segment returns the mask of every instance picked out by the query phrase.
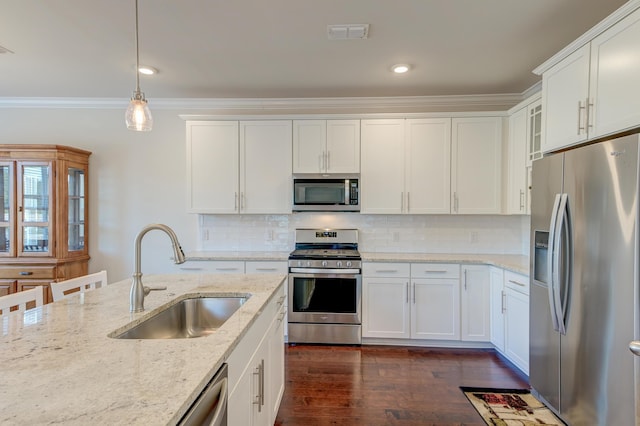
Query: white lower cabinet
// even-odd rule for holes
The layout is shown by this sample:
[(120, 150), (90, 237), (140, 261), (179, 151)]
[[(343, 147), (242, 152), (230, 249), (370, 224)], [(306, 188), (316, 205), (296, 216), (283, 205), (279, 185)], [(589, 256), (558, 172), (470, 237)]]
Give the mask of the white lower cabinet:
[(281, 288), (264, 309), (263, 312), (233, 351), (227, 360), (229, 377), (228, 423), (232, 425), (242, 425), (253, 426), (274, 424), (277, 413), (284, 390), (284, 365), (283, 314), (284, 288)]
[(411, 268), (412, 287), (411, 304), (411, 337), (415, 339), (460, 340), (460, 270), (459, 265), (422, 263), (412, 263)]
[(505, 300), (504, 283), (504, 273), (503, 269), (491, 266), (490, 269), (490, 286), (491, 338), (491, 342), (500, 352), (504, 352), (505, 346), (505, 317), (504, 304)]
[(406, 263), (364, 263), (362, 268), (363, 278), (363, 301), (362, 336), (380, 338), (410, 338), (410, 314), (409, 295), (410, 265)]
[(461, 339), (465, 341), (481, 341), (486, 342), (490, 341), (491, 328), (490, 323), (490, 280), (489, 267), (485, 265), (462, 265), (461, 288)]
[(505, 312), (505, 345), (504, 354), (509, 359), (524, 372), (528, 375), (529, 367), (529, 277), (509, 271), (505, 271), (504, 276), (505, 302), (504, 306)]

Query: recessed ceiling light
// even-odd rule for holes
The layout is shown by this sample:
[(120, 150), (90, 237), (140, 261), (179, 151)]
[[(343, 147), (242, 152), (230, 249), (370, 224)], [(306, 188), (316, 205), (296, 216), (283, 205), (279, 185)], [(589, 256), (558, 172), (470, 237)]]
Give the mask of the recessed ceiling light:
[(148, 75), (153, 75), (158, 73), (158, 70), (152, 67), (148, 66), (140, 65), (142, 66), (139, 66), (138, 70), (141, 74)]
[(394, 73), (401, 74), (408, 72), (410, 70), (410, 66), (407, 64), (395, 64), (397, 65), (393, 65), (392, 68), (391, 68)]

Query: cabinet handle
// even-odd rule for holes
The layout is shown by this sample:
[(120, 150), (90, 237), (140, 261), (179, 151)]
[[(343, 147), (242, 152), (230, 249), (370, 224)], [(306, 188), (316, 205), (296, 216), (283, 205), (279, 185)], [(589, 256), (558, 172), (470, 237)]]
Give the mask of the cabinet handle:
[(240, 269), (236, 267), (216, 267), (218, 268), (214, 268), (218, 271), (237, 271)]
[(238, 211), (238, 193), (236, 192), (234, 192), (234, 211)]
[(258, 376), (258, 393), (253, 403), (254, 405), (258, 405), (258, 412), (261, 412), (262, 407), (264, 404), (264, 359), (262, 359), (260, 363), (256, 368), (253, 374)]
[(587, 109), (586, 108), (586, 103), (585, 101), (584, 105), (582, 101), (578, 101), (578, 122), (577, 135), (581, 135), (581, 131), (585, 130), (585, 126), (581, 125), (582, 123), (583, 110)]
[(464, 288), (466, 292), (467, 290), (467, 271), (465, 268), (464, 273)]
[(520, 190), (520, 211), (524, 211), (524, 191), (522, 190)]
[(593, 118), (592, 113), (594, 105), (594, 101), (590, 98), (587, 98), (587, 102), (586, 103), (587, 107), (586, 112), (586, 120), (587, 128), (593, 128), (592, 119)]
[(327, 171), (329, 171), (331, 169), (330, 164), (330, 151), (327, 151)]
[(414, 281), (413, 286), (413, 303), (415, 306), (416, 300), (416, 286)]
[(324, 152), (318, 157), (319, 165), (319, 171), (322, 172), (324, 171)]
[(245, 209), (245, 196), (244, 192), (241, 192), (240, 195), (240, 209), (243, 210)]
[(33, 275), (33, 272), (29, 271), (22, 271), (18, 274), (22, 276), (28, 276)]
[(285, 298), (284, 294), (283, 296), (279, 297), (278, 302), (277, 300), (278, 307), (281, 307), (283, 305)]
[(458, 211), (458, 199), (457, 192), (455, 192), (453, 193), (454, 201), (454, 212), (457, 213)]
[(501, 292), (501, 312), (504, 313), (505, 313), (506, 309), (506, 305), (505, 301), (506, 295), (503, 289)]
[(407, 213), (411, 212), (410, 211), (410, 192), (407, 192)]
[(431, 274), (438, 274), (447, 273), (447, 271), (445, 270), (425, 270), (424, 273)]
[(379, 273), (394, 273), (398, 272), (398, 271), (394, 269), (391, 269), (387, 270), (377, 270), (374, 272)]
[(404, 192), (401, 192), (401, 212), (404, 212)]
[(198, 267), (181, 267), (178, 269), (182, 270), (187, 271), (200, 271), (204, 268)]
[(513, 280), (509, 280), (509, 282), (515, 284), (519, 286), (526, 287), (526, 284), (521, 283)]
[(274, 267), (270, 268), (264, 267), (266, 268), (256, 268), (256, 271), (277, 271), (277, 268)]
[(405, 283), (406, 297), (406, 302), (408, 305), (409, 301), (409, 283), (407, 282)]

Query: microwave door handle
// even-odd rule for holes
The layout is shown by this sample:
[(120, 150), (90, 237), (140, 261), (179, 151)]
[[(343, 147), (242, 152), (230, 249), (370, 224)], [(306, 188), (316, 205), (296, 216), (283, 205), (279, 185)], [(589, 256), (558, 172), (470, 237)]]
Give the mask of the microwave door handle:
[(350, 203), (350, 181), (349, 179), (345, 179), (344, 192), (344, 203), (345, 205), (349, 205)]
[(555, 242), (556, 238), (557, 228), (556, 230), (558, 211), (560, 204), (561, 194), (556, 194), (549, 226), (549, 233), (547, 259), (547, 285), (549, 302), (551, 317), (553, 324), (554, 330), (559, 331), (559, 327), (555, 300), (554, 295), (554, 280), (556, 260), (557, 255)]

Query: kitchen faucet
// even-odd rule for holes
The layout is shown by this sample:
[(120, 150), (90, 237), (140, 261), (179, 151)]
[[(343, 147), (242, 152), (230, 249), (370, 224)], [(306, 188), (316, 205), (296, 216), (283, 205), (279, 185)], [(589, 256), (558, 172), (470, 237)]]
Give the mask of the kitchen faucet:
[(144, 311), (144, 298), (151, 290), (162, 290), (167, 288), (152, 288), (142, 285), (141, 259), (141, 245), (143, 237), (147, 232), (156, 229), (165, 232), (171, 240), (174, 252), (174, 263), (180, 264), (185, 262), (185, 257), (175, 232), (170, 228), (163, 224), (150, 224), (143, 228), (137, 236), (135, 242), (135, 270), (133, 277), (130, 293), (130, 312), (136, 313)]

